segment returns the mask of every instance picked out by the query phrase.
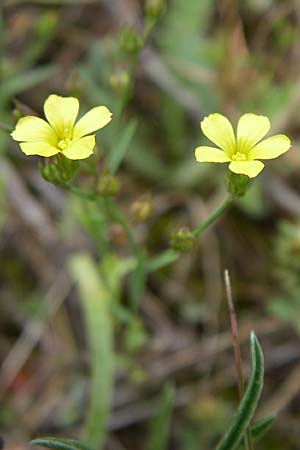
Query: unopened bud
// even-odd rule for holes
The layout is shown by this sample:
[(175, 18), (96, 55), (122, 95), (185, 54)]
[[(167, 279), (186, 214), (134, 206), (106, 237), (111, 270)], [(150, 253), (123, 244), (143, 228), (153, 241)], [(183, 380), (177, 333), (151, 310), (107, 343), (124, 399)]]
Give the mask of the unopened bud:
[(246, 192), (250, 186), (250, 178), (246, 175), (241, 174), (237, 174), (233, 172), (228, 169), (227, 178), (227, 189), (229, 193), (235, 196), (244, 196)]
[(147, 221), (151, 214), (153, 210), (153, 208), (152, 199), (150, 195), (147, 195), (133, 202), (131, 206), (131, 211), (135, 222), (141, 223)]
[(60, 153), (56, 155), (54, 159), (47, 159), (39, 164), (39, 168), (41, 176), (47, 181), (55, 185), (68, 183), (73, 179), (77, 172), (79, 165), (78, 161), (68, 159)]
[(112, 74), (109, 79), (110, 86), (116, 91), (118, 92), (122, 91), (128, 87), (129, 83), (129, 76), (127, 72), (125, 71), (116, 71), (118, 72)]
[(165, 0), (147, 0), (145, 7), (145, 14), (148, 19), (156, 20), (157, 19), (162, 15), (165, 10), (166, 4)]
[(55, 32), (56, 27), (58, 23), (58, 16), (56, 12), (52, 11), (47, 11), (39, 17), (39, 18), (35, 24), (34, 31), (37, 38), (41, 39), (46, 38), (47, 40), (51, 34)]
[(132, 55), (136, 55), (143, 47), (144, 45), (144, 41), (141, 35), (133, 29), (125, 28), (122, 33), (121, 36), (121, 42), (120, 42), (122, 50), (125, 52)]
[(19, 119), (21, 119), (22, 115), (21, 111), (17, 108), (14, 108), (13, 111), (13, 115), (15, 122), (18, 122)]
[(111, 175), (110, 173), (106, 172), (100, 177), (97, 188), (97, 192), (102, 195), (105, 196), (114, 196), (119, 192), (120, 188), (120, 183), (119, 179), (115, 176)]
[(112, 242), (116, 245), (121, 246), (125, 246), (127, 242), (126, 236), (125, 236), (123, 228), (118, 224), (112, 224), (109, 230), (109, 237)]
[(189, 252), (193, 246), (195, 238), (190, 230), (186, 228), (182, 228), (177, 231), (172, 233), (171, 238), (171, 247), (175, 250), (184, 253)]

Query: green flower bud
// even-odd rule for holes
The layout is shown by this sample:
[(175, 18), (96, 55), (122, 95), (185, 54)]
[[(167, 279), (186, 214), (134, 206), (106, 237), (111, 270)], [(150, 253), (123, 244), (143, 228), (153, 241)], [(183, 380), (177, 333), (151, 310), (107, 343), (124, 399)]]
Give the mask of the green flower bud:
[(145, 15), (147, 18), (152, 20), (156, 20), (162, 15), (165, 10), (166, 4), (165, 0), (147, 0), (145, 7)]
[(58, 23), (58, 16), (56, 12), (52, 11), (47, 11), (39, 17), (39, 18), (35, 24), (34, 31), (37, 38), (41, 39), (45, 38), (47, 39), (55, 30)]
[(110, 86), (116, 91), (118, 92), (122, 91), (128, 87), (130, 81), (128, 73), (125, 71), (117, 71), (110, 76), (109, 81)]
[(227, 178), (227, 189), (229, 193), (235, 196), (244, 196), (246, 192), (250, 186), (250, 178), (246, 175), (241, 174), (237, 174), (233, 172), (228, 169)]
[(136, 55), (143, 47), (144, 46), (144, 42), (143, 38), (139, 33), (134, 30), (127, 28), (125, 28), (122, 33), (121, 35), (121, 39), (120, 44), (123, 51), (127, 53), (132, 55)]
[(115, 196), (120, 190), (120, 183), (119, 179), (115, 176), (111, 175), (110, 173), (106, 172), (100, 177), (97, 188), (97, 192), (102, 195), (105, 196)]
[(193, 246), (195, 238), (190, 230), (184, 227), (172, 233), (171, 237), (171, 241), (170, 243), (172, 248), (177, 251), (184, 253), (186, 253), (190, 251)]
[(18, 120), (22, 118), (22, 114), (20, 110), (18, 108), (14, 108), (13, 111), (13, 117), (16, 123), (18, 122)]
[(55, 156), (53, 160), (47, 159), (40, 163), (39, 168), (41, 176), (47, 181), (52, 183), (56, 185), (63, 184), (70, 182), (75, 176), (77, 172), (79, 166), (79, 162), (66, 158), (60, 153)]

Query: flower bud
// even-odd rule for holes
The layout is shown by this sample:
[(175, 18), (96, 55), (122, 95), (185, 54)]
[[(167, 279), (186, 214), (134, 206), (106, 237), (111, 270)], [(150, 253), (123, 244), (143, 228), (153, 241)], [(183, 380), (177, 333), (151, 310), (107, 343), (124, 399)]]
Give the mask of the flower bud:
[(132, 55), (136, 55), (143, 47), (144, 45), (144, 41), (141, 35), (133, 29), (125, 28), (122, 33), (121, 36), (121, 40), (120, 44), (123, 51), (127, 53)]
[(109, 83), (112, 88), (117, 92), (121, 92), (128, 87), (130, 81), (129, 76), (127, 72), (123, 70), (121, 72), (121, 70), (112, 74), (109, 79)]
[(39, 17), (34, 26), (34, 30), (35, 36), (38, 39), (47, 39), (54, 33), (58, 23), (58, 16), (56, 12), (52, 11), (47, 11)]
[(120, 183), (119, 179), (115, 176), (111, 175), (109, 172), (105, 172), (100, 178), (98, 183), (97, 190), (98, 193), (104, 196), (115, 196), (120, 190)]
[(47, 181), (52, 183), (56, 185), (68, 183), (73, 179), (77, 172), (79, 165), (78, 161), (67, 159), (60, 153), (54, 156), (56, 157), (52, 160), (47, 159), (39, 164), (39, 168), (41, 176)]
[(148, 19), (152, 20), (156, 20), (162, 15), (165, 10), (166, 4), (165, 5), (165, 0), (147, 0), (145, 7), (145, 15)]
[(195, 238), (194, 237), (192, 233), (188, 228), (184, 227), (177, 231), (173, 232), (171, 236), (171, 247), (175, 250), (180, 252), (185, 253), (189, 252), (193, 246)]
[(246, 192), (250, 186), (250, 178), (246, 175), (241, 174), (237, 174), (229, 170), (228, 169), (227, 178), (227, 189), (229, 193), (235, 196), (244, 196)]
[(13, 115), (14, 121), (17, 123), (19, 119), (20, 119), (22, 118), (22, 114), (20, 110), (18, 108), (14, 108), (12, 113)]
[(147, 195), (133, 202), (131, 206), (131, 212), (133, 216), (134, 221), (138, 223), (142, 223), (148, 220), (153, 210), (153, 208), (152, 199), (150, 195)]

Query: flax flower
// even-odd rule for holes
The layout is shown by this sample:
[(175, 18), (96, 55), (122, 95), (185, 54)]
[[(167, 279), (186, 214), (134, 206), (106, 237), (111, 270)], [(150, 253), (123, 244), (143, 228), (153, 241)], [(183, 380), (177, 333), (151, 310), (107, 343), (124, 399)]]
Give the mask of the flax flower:
[(221, 163), (228, 162), (230, 171), (239, 174), (244, 174), (251, 178), (256, 177), (264, 167), (264, 163), (259, 159), (273, 159), (288, 151), (291, 145), (289, 138), (282, 134), (275, 135), (262, 140), (262, 139), (268, 132), (270, 128), (270, 122), (267, 117), (250, 113), (244, 114), (238, 121), (236, 136), (230, 122), (226, 117), (218, 113), (214, 113), (203, 119), (200, 125), (203, 133), (211, 141), (219, 147), (200, 146), (195, 149), (195, 157), (198, 162), (210, 162)]
[(44, 111), (47, 121), (35, 116), (27, 116), (20, 119), (11, 135), (14, 140), (18, 141), (23, 152), (27, 155), (37, 155), (45, 157), (50, 157), (60, 153), (69, 159), (76, 160), (84, 159), (91, 155), (95, 146), (95, 134), (90, 134), (107, 125), (111, 120), (112, 115), (106, 106), (98, 106), (93, 108), (83, 116), (75, 123), (79, 110), (79, 103), (78, 99), (71, 97), (63, 97), (53, 94), (48, 97), (44, 104)]

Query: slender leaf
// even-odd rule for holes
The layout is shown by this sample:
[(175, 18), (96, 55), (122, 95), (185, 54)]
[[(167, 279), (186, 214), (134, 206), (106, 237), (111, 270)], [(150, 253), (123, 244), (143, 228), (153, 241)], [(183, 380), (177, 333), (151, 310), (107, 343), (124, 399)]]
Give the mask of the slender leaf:
[[(73, 276), (78, 285), (82, 307), (84, 315), (90, 352), (91, 377), (90, 398), (90, 402), (86, 419), (85, 440), (89, 446), (99, 449), (103, 446), (105, 438), (107, 422), (111, 407), (113, 384), (113, 336), (112, 321), (110, 307), (111, 302), (114, 301), (114, 292), (109, 288), (104, 276), (101, 276), (96, 266), (88, 255), (82, 254), (73, 257), (70, 262), (70, 268)], [(111, 271), (115, 271), (116, 267), (111, 267)]]
[(247, 389), (230, 426), (229, 429), (221, 439), (215, 450), (234, 450), (239, 444), (244, 435), (256, 410), (263, 386), (263, 377), (264, 371), (263, 354), (259, 343), (254, 333), (252, 331), (251, 338), (251, 357), (252, 361), (251, 374)]
[(251, 427), (251, 434), (254, 440), (259, 440), (269, 429), (272, 425), (277, 416), (273, 415), (263, 419)]
[(57, 450), (91, 450), (90, 448), (80, 442), (76, 440), (60, 438), (52, 437), (40, 437), (42, 438), (38, 438), (31, 441), (30, 444), (35, 445), (42, 446), (50, 449)]
[(162, 393), (158, 407), (157, 413), (150, 425), (148, 442), (147, 450), (166, 450), (171, 417), (173, 407), (175, 391), (172, 385), (168, 384), (164, 389)]
[(148, 260), (145, 265), (145, 270), (149, 273), (154, 272), (172, 263), (178, 259), (178, 254), (175, 250), (169, 249), (159, 255), (155, 257)]
[[(273, 423), (276, 417), (277, 416), (270, 416), (268, 417), (263, 419), (255, 424), (251, 427), (251, 435), (253, 439), (255, 442), (260, 440), (265, 434), (269, 429)], [(243, 443), (241, 442), (240, 441), (239, 448), (243, 448)]]
[(123, 160), (128, 150), (137, 128), (137, 120), (131, 120), (122, 133), (118, 140), (118, 142), (110, 152), (108, 156), (108, 164), (111, 174), (115, 174)]
[(3, 82), (0, 86), (0, 104), (5, 104), (9, 99), (11, 97), (29, 89), (30, 88), (52, 77), (57, 69), (55, 66), (51, 65), (41, 67), (32, 69), (22, 73), (16, 75), (11, 77)]
[(145, 286), (146, 280), (145, 259), (145, 255), (143, 251), (138, 249), (136, 253), (136, 266), (131, 275), (129, 283), (129, 289), (132, 306), (133, 310), (137, 309), (140, 298), (143, 293)]

